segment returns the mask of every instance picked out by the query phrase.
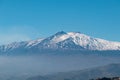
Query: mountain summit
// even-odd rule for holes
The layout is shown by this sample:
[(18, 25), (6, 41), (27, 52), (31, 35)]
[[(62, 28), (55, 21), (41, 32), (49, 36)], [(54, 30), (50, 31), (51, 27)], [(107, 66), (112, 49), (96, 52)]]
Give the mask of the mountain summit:
[(58, 32), (55, 34), (49, 37), (42, 39), (41, 38), (36, 40), (21, 42), (17, 42), (6, 45), (1, 45), (0, 48), (0, 52), (5, 52), (14, 51), (14, 52), (18, 51), (16, 52), (21, 51), (19, 52), (33, 50), (38, 50), (38, 51), (42, 49), (63, 49), (63, 50), (67, 49), (70, 50), (68, 49), (72, 50), (70, 49), (79, 50), (101, 50), (99, 51), (104, 50), (120, 50), (120, 42), (107, 41), (107, 40), (96, 38), (91, 37), (87, 35), (83, 34), (79, 32), (68, 32), (68, 33), (63, 31), (59, 31), (61, 32)]

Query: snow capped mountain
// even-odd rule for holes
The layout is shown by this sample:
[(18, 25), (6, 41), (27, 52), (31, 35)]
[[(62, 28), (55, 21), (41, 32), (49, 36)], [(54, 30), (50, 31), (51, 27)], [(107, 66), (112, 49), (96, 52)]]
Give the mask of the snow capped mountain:
[[(77, 49), (77, 48), (78, 46), (82, 48), (82, 49), (93, 50), (120, 50), (120, 42), (114, 42), (101, 39), (97, 38), (94, 38), (78, 32), (69, 32), (67, 33), (62, 31), (57, 33), (56, 34), (49, 37), (41, 41), (40, 45), (45, 46), (47, 48), (69, 48), (68, 46), (72, 45), (70, 46), (73, 47)], [(70, 44), (65, 44), (65, 43), (69, 43)], [(77, 47), (75, 47), (76, 45)]]
[(42, 39), (42, 42), (41, 39), (39, 43), (38, 41), (39, 44), (38, 45), (42, 47), (51, 48), (69, 48), (70, 45), (72, 49), (72, 47), (73, 47), (77, 49), (79, 45), (80, 50), (82, 47), (82, 49), (93, 50), (120, 50), (120, 42), (114, 42), (101, 39), (98, 38), (94, 38), (86, 35), (79, 32), (69, 32), (67, 33), (63, 31), (60, 32), (56, 33), (56, 34), (49, 37), (45, 39)]
[(28, 51), (33, 49), (37, 49), (39, 51), (41, 49), (70, 49), (85, 50), (120, 50), (120, 42), (116, 42), (108, 41), (103, 39), (95, 38), (89, 36), (81, 33), (79, 32), (69, 32), (67, 33), (63, 31), (61, 31), (49, 37), (44, 39), (42, 38), (35, 40), (28, 41), (22, 42), (16, 42), (6, 45), (4, 45), (0, 46), (0, 52), (4, 52), (13, 51), (21, 50), (22, 52), (22, 50), (26, 51), (26, 50)]

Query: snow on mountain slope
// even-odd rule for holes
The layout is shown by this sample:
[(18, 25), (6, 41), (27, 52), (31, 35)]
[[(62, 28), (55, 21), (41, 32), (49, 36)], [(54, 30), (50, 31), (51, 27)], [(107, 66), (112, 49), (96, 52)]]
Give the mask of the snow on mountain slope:
[(78, 49), (82, 50), (80, 49), (91, 50), (120, 50), (120, 42), (116, 42), (108, 41), (103, 39), (95, 38), (88, 36), (79, 32), (69, 32), (67, 33), (63, 31), (62, 31), (60, 32), (59, 32), (47, 38), (43, 39), (42, 38), (35, 40), (28, 41), (22, 42), (16, 42), (6, 45), (4, 45), (0, 46), (0, 51), (6, 51), (10, 50), (19, 49), (20, 47), (20, 51), (22, 49), (31, 49), (37, 47), (38, 47), (38, 49), (42, 48), (43, 49), (47, 49), (45, 48), (52, 49), (50, 48), (55, 49), (77, 49), (78, 51)]
[(76, 44), (81, 46), (85, 48), (85, 49), (96, 50), (119, 50), (120, 48), (120, 42), (114, 42), (101, 39), (97, 38), (95, 38), (88, 36), (84, 34), (78, 33), (69, 33), (68, 32), (69, 36), (70, 34)]
[(40, 39), (34, 40), (29, 41), (27, 45), (26, 46), (26, 47), (30, 47), (34, 46), (38, 44), (43, 40), (45, 39), (41, 38)]
[(24, 48), (24, 46), (28, 43), (25, 41), (21, 42), (15, 42), (5, 45), (1, 45), (0, 48), (0, 52), (5, 52), (19, 48)]
[(77, 44), (75, 45), (79, 45), (85, 48), (85, 49), (94, 50), (120, 50), (120, 42), (115, 42), (104, 40), (105, 39), (94, 38), (81, 33), (80, 33), (71, 32), (67, 34), (74, 39), (72, 40)]

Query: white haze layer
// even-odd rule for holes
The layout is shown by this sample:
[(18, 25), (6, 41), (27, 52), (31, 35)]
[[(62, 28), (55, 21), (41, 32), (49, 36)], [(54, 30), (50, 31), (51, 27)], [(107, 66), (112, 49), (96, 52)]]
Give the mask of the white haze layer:
[(50, 74), (60, 72), (64, 72), (76, 70), (80, 70), (84, 69), (89, 68), (100, 66), (106, 65), (112, 63), (119, 63), (120, 60), (119, 57), (110, 57), (90, 55), (66, 55), (68, 56), (64, 55), (42, 55), (40, 56), (13, 56), (15, 57), (1, 56), (0, 59), (0, 77), (3, 76), (9, 75), (10, 76), (26, 76), (43, 75)]

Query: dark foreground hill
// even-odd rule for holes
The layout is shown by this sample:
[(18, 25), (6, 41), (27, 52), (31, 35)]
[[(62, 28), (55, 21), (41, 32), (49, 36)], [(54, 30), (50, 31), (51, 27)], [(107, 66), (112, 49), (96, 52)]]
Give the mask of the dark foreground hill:
[(89, 80), (120, 80), (120, 77), (110, 77), (112, 78), (103, 77), (103, 78), (91, 79)]

